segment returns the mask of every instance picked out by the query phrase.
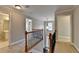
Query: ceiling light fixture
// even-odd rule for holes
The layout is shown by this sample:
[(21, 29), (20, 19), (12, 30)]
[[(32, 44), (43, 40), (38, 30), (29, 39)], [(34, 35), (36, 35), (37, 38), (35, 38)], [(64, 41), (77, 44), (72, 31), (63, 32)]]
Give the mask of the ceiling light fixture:
[(19, 5), (15, 5), (16, 10), (17, 9), (21, 9), (21, 6)]

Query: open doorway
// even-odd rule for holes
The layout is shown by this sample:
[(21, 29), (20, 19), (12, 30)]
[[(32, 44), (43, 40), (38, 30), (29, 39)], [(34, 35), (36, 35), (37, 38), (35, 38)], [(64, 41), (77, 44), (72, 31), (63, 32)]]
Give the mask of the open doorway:
[(72, 28), (71, 23), (72, 19), (71, 21), (71, 15), (68, 14), (68, 15), (61, 14), (63, 15), (59, 14), (61, 15), (57, 15), (57, 32), (58, 40), (57, 38), (58, 41), (67, 42), (72, 42), (72, 29), (71, 26)]
[(9, 46), (9, 15), (8, 14), (0, 13), (0, 48), (2, 48), (8, 46)]
[(74, 42), (74, 36), (73, 38), (74, 33), (73, 30), (74, 32), (73, 27), (73, 9), (69, 9), (67, 10), (57, 11), (56, 14), (56, 18), (55, 22), (56, 28), (56, 41), (57, 39), (56, 45), (55, 52), (62, 53), (74, 53), (78, 51), (74, 48), (73, 44)]

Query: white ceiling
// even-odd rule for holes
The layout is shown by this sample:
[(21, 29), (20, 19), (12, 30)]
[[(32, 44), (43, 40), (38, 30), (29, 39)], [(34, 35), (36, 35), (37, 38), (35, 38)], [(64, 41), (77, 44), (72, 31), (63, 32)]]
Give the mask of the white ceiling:
[(49, 5), (39, 5), (41, 6), (37, 5), (33, 5), (35, 6), (31, 6), (28, 8), (26, 8), (24, 13), (27, 15), (32, 17), (38, 20), (45, 21), (47, 20), (47, 18), (51, 20), (52, 19), (53, 21), (52, 17), (53, 18), (54, 13), (56, 10), (57, 6)]
[[(47, 21), (47, 19), (49, 20), (53, 20), (51, 21), (55, 20), (53, 18), (56, 10), (59, 10), (71, 8), (74, 6), (70, 5), (29, 5), (29, 8), (27, 5), (22, 5), (23, 8), (21, 9), (23, 10), (25, 15), (32, 17), (38, 20), (45, 21)], [(28, 8), (25, 7), (27, 6)]]

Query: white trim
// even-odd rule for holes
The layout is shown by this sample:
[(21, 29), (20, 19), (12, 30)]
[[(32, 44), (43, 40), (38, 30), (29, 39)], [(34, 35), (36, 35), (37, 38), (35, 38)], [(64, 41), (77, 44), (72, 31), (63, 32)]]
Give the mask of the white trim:
[(70, 40), (55, 40), (58, 42), (70, 42)]
[(70, 39), (70, 36), (64, 36), (60, 35), (59, 38), (63, 38)]
[(71, 9), (66, 9), (58, 11), (56, 11), (56, 14), (60, 14), (66, 12), (72, 11), (74, 8), (69, 8)]
[(71, 42), (71, 38), (67, 36), (61, 36), (57, 38), (60, 38), (56, 41), (65, 42)]
[(79, 53), (79, 48), (73, 43), (70, 44), (73, 45), (73, 46)]
[(0, 13), (0, 14), (4, 15), (8, 15), (8, 14), (1, 12)]
[[(10, 41), (9, 43), (10, 37), (10, 23), (9, 21), (9, 25), (8, 34), (8, 38), (7, 42), (8, 42), (5, 46), (5, 47), (10, 45)], [(7, 16), (8, 16), (10, 22), (10, 14), (8, 14), (4, 12), (1, 11), (0, 14)], [(2, 48), (2, 47), (1, 46), (1, 48)]]
[(24, 42), (24, 39), (20, 39), (22, 40), (19, 40), (15, 42), (11, 43), (11, 45), (20, 44), (18, 43)]
[(9, 18), (9, 30), (8, 37), (9, 47), (11, 44), (11, 24), (12, 26), (11, 21), (11, 11), (10, 9)]

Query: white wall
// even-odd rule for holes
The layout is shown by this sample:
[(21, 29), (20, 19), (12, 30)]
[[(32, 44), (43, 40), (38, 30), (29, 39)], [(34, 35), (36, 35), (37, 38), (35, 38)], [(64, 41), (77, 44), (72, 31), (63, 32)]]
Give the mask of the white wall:
[(43, 29), (44, 25), (44, 21), (37, 20), (33, 19), (32, 22), (32, 26), (33, 24), (32, 28), (35, 29)]
[(73, 24), (74, 36), (74, 44), (78, 49), (79, 52), (79, 7), (75, 9), (74, 14), (74, 18), (73, 16), (74, 20), (73, 18)]
[(26, 17), (22, 14), (20, 14), (22, 13), (16, 10), (11, 10), (11, 15), (10, 13), (11, 20), (10, 18), (11, 22), (11, 26), (10, 24), (11, 28), (11, 43), (19, 41), (25, 38), (25, 21)]
[(57, 21), (58, 31), (58, 35), (59, 39), (57, 40), (67, 41), (71, 41), (70, 36), (71, 38), (71, 23), (70, 19), (71, 21), (70, 17), (71, 19), (70, 15), (60, 15), (58, 16), (57, 17)]

